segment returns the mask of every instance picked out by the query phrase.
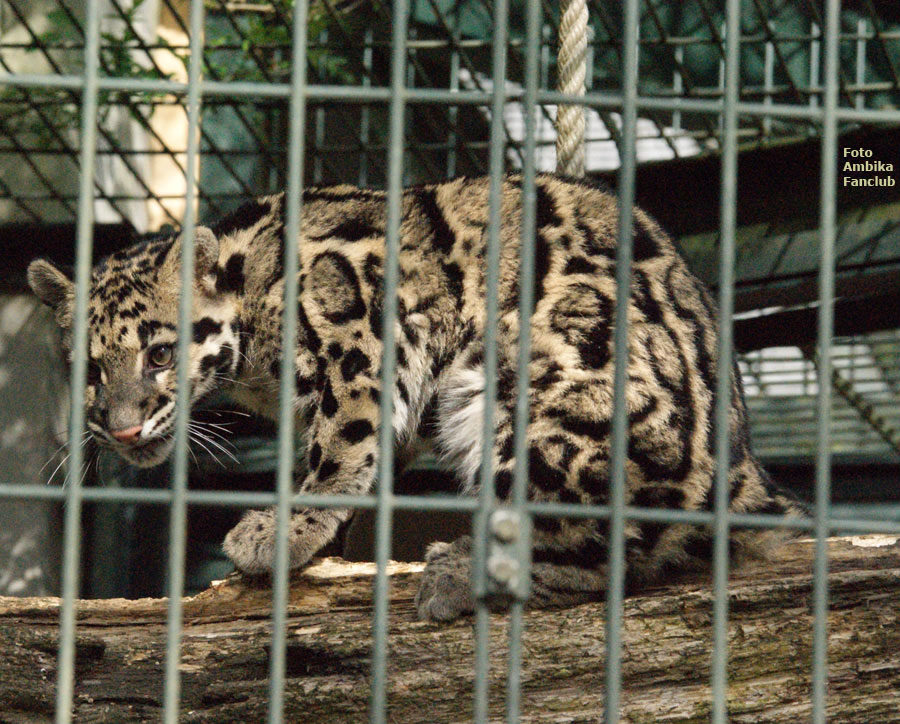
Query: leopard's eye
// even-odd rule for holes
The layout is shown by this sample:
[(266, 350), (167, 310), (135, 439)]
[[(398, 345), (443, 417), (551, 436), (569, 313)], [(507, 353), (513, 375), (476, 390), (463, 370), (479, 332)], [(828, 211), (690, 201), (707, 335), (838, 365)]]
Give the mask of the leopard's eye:
[(170, 345), (157, 345), (149, 350), (148, 356), (149, 366), (152, 369), (159, 369), (167, 366), (172, 362), (174, 355), (174, 348)]

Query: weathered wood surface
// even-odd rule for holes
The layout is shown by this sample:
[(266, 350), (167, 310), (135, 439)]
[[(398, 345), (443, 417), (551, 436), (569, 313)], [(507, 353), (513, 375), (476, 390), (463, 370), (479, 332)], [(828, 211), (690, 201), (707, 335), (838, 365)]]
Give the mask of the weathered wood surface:
[[(788, 544), (774, 562), (744, 568), (732, 574), (729, 603), (730, 680), (728, 694), (730, 722), (809, 722), (811, 647), (811, 542)], [(900, 722), (900, 544), (894, 536), (831, 540), (828, 703), (829, 722), (865, 723)], [(326, 560), (292, 581), (288, 628), (286, 722), (366, 722), (370, 672), (372, 566)], [(711, 594), (708, 580), (693, 580), (642, 591), (626, 598), (623, 632), (623, 720), (629, 722), (707, 722), (710, 710)], [(251, 586), (235, 577), (185, 601), (182, 658), (182, 722), (251, 724), (265, 721), (269, 640), (269, 589)], [(75, 722), (159, 721), (161, 712), (166, 600), (104, 600), (78, 602)], [(416, 621), (412, 603), (421, 566), (396, 564), (391, 569), (389, 722), (471, 722), (473, 632), (471, 619), (443, 626)], [(596, 603), (563, 610), (526, 612), (522, 680), (522, 722), (598, 722), (602, 719), (604, 663), (604, 604)], [(0, 598), (0, 723), (50, 722), (53, 714), (59, 600)], [(492, 715), (502, 719), (506, 658), (506, 615), (493, 614), (490, 675)]]

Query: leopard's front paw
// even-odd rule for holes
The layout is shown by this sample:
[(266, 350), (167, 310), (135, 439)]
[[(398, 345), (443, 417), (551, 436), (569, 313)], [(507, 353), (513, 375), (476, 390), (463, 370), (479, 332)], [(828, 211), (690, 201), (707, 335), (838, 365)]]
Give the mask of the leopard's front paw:
[(435, 543), (430, 546), (426, 555), (426, 565), (415, 602), (418, 615), (421, 620), (450, 621), (475, 610), (470, 579), (470, 553), (471, 541), (469, 537), (463, 537), (451, 544), (445, 543)]
[(275, 519), (273, 511), (248, 511), (237, 525), (227, 534), (223, 543), (223, 550), (238, 570), (251, 575), (270, 573), (274, 565), (275, 549)]
[[(224, 551), (238, 569), (246, 574), (257, 575), (271, 572), (274, 568), (276, 531), (276, 521), (274, 509), (263, 511), (248, 511), (241, 520), (227, 535), (223, 544)], [(289, 568), (294, 569), (306, 565), (315, 553), (332, 538), (337, 528), (338, 518), (328, 511), (306, 511), (293, 514), (288, 527)]]

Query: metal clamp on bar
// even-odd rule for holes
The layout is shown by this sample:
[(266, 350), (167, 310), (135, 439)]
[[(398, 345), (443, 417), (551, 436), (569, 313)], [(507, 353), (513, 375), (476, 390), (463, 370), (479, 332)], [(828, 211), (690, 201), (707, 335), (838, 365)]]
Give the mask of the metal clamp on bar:
[(486, 576), (486, 585), (480, 597), (486, 599), (516, 599), (524, 602), (530, 594), (531, 516), (510, 507), (502, 507), (494, 510), (490, 515), (487, 528), (488, 539), (487, 554), (485, 558)]

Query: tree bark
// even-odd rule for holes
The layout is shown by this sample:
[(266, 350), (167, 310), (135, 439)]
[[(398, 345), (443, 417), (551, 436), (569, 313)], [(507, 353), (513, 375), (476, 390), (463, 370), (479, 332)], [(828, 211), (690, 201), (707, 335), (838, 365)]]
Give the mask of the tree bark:
[[(729, 719), (731, 723), (808, 721), (811, 710), (812, 542), (798, 541), (785, 545), (770, 562), (750, 564), (732, 572), (729, 589)], [(890, 535), (830, 540), (827, 715), (830, 722), (900, 722), (900, 540)], [(370, 692), (372, 566), (328, 559), (292, 578), (289, 604), (285, 722), (365, 722)], [(621, 714), (625, 722), (708, 722), (711, 705), (709, 678), (712, 597), (708, 578), (697, 578), (634, 592), (624, 601)], [(235, 576), (185, 601), (181, 662), (181, 721), (219, 724), (266, 721), (270, 633), (270, 589)], [(77, 609), (75, 722), (160, 721), (162, 706), (167, 603), (165, 599), (79, 601)], [(390, 577), (388, 716), (390, 722), (471, 722), (474, 648), (472, 618), (444, 626), (416, 621), (413, 602), (421, 565), (391, 564)], [(605, 657), (604, 602), (557, 610), (525, 611), (521, 711), (522, 722), (598, 722), (602, 719)], [(0, 599), (0, 723), (51, 722), (54, 708), (59, 599)], [(491, 614), (490, 720), (502, 721), (507, 663), (507, 614)]]

